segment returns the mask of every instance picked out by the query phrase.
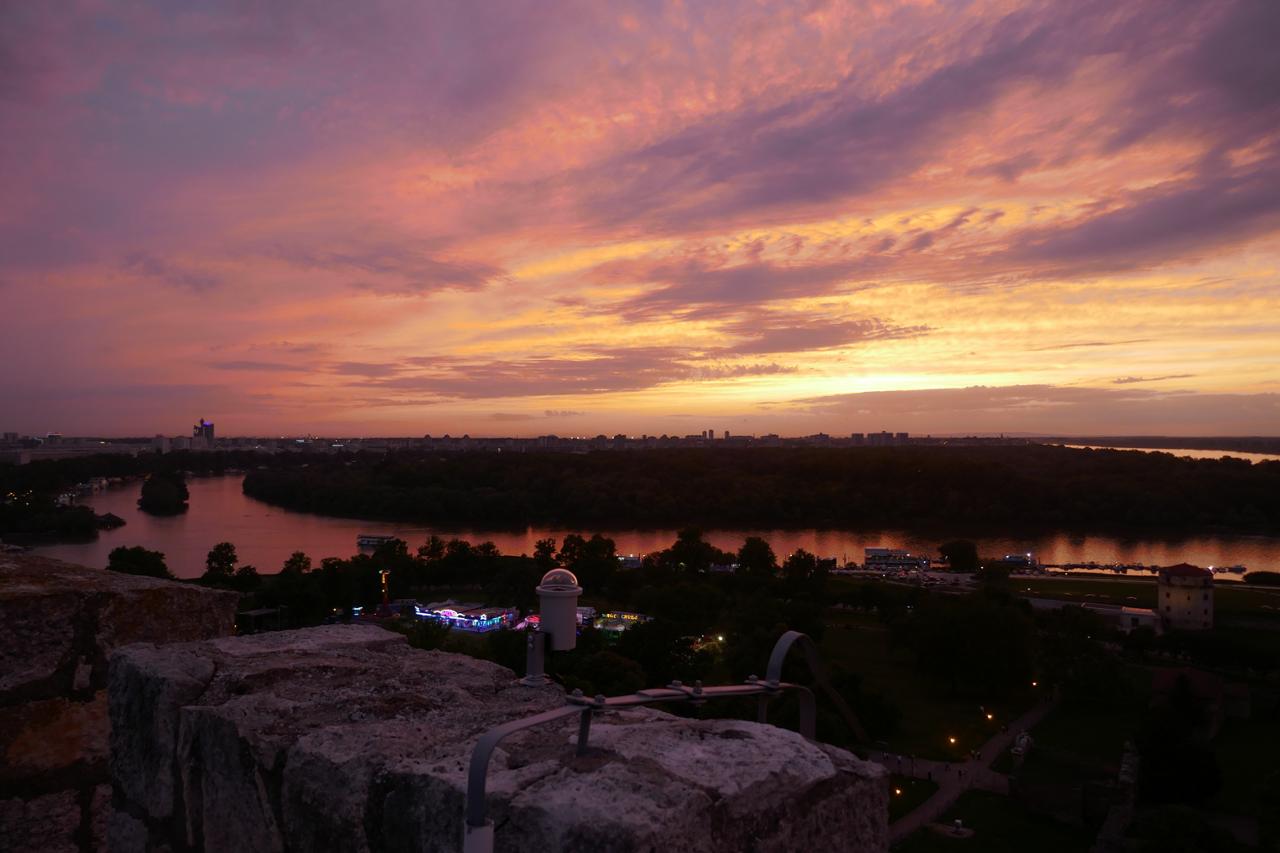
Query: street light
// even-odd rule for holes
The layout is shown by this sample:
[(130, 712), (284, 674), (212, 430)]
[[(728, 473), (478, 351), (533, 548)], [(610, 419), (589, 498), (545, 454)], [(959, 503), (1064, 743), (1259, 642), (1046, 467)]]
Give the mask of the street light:
[(948, 740), (951, 745), (955, 745), (957, 741), (955, 737), (951, 735), (948, 739)]

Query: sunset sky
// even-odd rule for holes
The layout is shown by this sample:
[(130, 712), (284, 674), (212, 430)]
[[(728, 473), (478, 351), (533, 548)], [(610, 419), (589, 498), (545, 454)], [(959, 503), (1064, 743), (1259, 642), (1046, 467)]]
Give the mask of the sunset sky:
[(583, 3), (269, 2), (4, 2), (0, 17), (0, 430), (125, 435), (184, 432), (203, 415), (223, 434), (470, 435), (850, 431), (1225, 434), (1280, 433), (1280, 2), (1223, 2)]

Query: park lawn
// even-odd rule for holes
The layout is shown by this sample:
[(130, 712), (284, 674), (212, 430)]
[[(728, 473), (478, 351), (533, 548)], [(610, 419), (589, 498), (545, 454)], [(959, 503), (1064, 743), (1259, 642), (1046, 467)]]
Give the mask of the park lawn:
[(1144, 697), (1133, 696), (1112, 706), (1074, 703), (1060, 705), (1033, 729), (1034, 748), (1068, 754), (1078, 759), (1080, 763), (1106, 770), (1117, 771), (1123, 754), (1125, 741), (1133, 738), (1140, 724), (1145, 702)]
[(892, 774), (890, 778), (889, 813), (889, 823), (893, 822), (908, 814), (931, 797), (937, 790), (937, 784), (927, 780)]
[(859, 628), (882, 629), (883, 623), (875, 612), (847, 610), (828, 608), (825, 612), (823, 619), (825, 625), (829, 627), (836, 626), (843, 628)]
[[(978, 701), (949, 696), (927, 676), (918, 671), (912, 651), (894, 647), (889, 631), (878, 624), (845, 624), (830, 624), (824, 633), (821, 649), (824, 659), (858, 674), (865, 690), (882, 694), (900, 710), (902, 715), (896, 732), (888, 737), (883, 748), (902, 754), (938, 760), (963, 760), (971, 749), (978, 747), (999, 731), (1003, 722), (1015, 718), (1033, 705), (1037, 697), (1032, 693), (1019, 697), (1015, 701), (982, 703), (987, 712), (980, 710)], [(993, 713), (994, 720), (986, 720), (985, 712)], [(954, 747), (947, 739), (952, 737), (956, 739)]]
[[(1092, 603), (1152, 608), (1156, 606), (1156, 584), (1154, 579), (1114, 580), (1108, 578), (1099, 580), (1024, 578), (1018, 577), (1011, 580), (1013, 590), (1021, 595), (1067, 601), (1083, 604)], [(1215, 618), (1221, 620), (1244, 618), (1280, 621), (1280, 591), (1268, 588), (1249, 586), (1236, 582), (1219, 582), (1214, 586), (1214, 604)]]
[(966, 840), (937, 835), (926, 827), (915, 833), (904, 844), (894, 849), (902, 853), (968, 853), (1026, 853), (1029, 849), (1039, 853), (1076, 853), (1090, 849), (1094, 835), (1084, 828), (1070, 826), (1030, 813), (1008, 798), (982, 791), (970, 790), (962, 794), (955, 804), (939, 822), (948, 825), (957, 819), (976, 833)]
[[(1035, 743), (1027, 764), (1037, 763), (1039, 770), (1055, 768), (1074, 778), (1085, 778), (1101, 774), (1112, 776), (1118, 771), (1123, 754), (1125, 741), (1133, 737), (1139, 728), (1149, 697), (1151, 673), (1144, 667), (1130, 667), (1125, 670), (1131, 693), (1110, 704), (1086, 703), (1062, 703), (1031, 730)], [(1006, 751), (991, 766), (999, 772), (1009, 772), (1013, 766), (1012, 755)]]
[(1241, 585), (1228, 586), (1219, 584), (1214, 588), (1214, 615), (1217, 620), (1229, 620), (1236, 617), (1280, 622), (1280, 590), (1273, 588), (1264, 588)]
[(1032, 730), (1035, 744), (1019, 769), (1011, 752), (1007, 750), (992, 763), (992, 769), (1004, 773), (1016, 772), (1023, 778), (1050, 780), (1062, 783), (1076, 783), (1094, 779), (1113, 777), (1118, 771), (1123, 752), (1124, 739), (1130, 735), (1132, 715), (1120, 711), (1060, 706)]
[(1013, 592), (1024, 595), (1083, 603), (1097, 603), (1152, 608), (1156, 605), (1156, 585), (1154, 580), (1113, 580), (1109, 579), (1093, 580), (1051, 580), (1040, 578), (1025, 578), (1020, 577), (1010, 579)]

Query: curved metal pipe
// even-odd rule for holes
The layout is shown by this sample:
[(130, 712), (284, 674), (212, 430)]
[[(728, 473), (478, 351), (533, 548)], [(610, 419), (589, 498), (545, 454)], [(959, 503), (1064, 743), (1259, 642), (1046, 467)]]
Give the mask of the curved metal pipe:
[[(766, 674), (766, 683), (775, 689), (781, 682), (783, 666), (786, 658), (793, 646), (797, 646), (803, 653), (815, 683), (836, 706), (842, 717), (852, 730), (858, 742), (864, 742), (868, 740), (866, 733), (853, 711), (831, 684), (815, 643), (805, 634), (795, 631), (787, 631), (778, 640), (771, 654)], [(802, 726), (805, 711), (802, 706)], [(813, 740), (813, 733), (805, 736)]]
[(518, 731), (580, 713), (590, 713), (590, 709), (575, 705), (567, 705), (529, 717), (510, 721), (490, 729), (481, 736), (474, 748), (469, 767), (466, 809), (466, 821), (469, 827), (479, 827), (485, 824), (487, 811), (485, 796), (487, 769), (493, 753), (499, 743), (508, 736)]

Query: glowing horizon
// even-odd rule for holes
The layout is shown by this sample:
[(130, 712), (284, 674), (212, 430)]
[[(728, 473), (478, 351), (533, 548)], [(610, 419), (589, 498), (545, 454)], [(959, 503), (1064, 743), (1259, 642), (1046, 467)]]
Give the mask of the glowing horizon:
[(202, 415), (226, 435), (527, 435), (855, 432), (1224, 435), (1280, 432), (1280, 5), (1254, 0), (1215, 4), (987, 3), (508, 5), (496, 10), (443, 3), (251, 3), (229, 9), (160, 2), (11, 4), (0, 12), (0, 195), (0, 430), (105, 435), (183, 434)]

